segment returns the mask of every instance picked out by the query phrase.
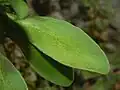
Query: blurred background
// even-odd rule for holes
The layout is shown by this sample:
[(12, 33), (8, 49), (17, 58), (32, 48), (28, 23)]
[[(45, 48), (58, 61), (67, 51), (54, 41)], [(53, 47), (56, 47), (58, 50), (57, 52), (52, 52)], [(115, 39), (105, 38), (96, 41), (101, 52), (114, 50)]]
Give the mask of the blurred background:
[[(48, 16), (53, 17), (59, 19), (65, 20), (76, 26), (80, 28), (88, 34), (95, 42), (99, 44), (99, 46), (103, 49), (107, 56), (110, 62), (111, 68), (111, 73), (110, 73), (106, 76), (96, 74), (85, 71), (75, 70), (75, 80), (71, 86), (69, 87), (64, 87), (58, 86), (44, 79), (38, 75), (29, 67), (25, 68), (24, 71), (25, 72), (21, 71), (28, 85), (29, 89), (30, 90), (120, 90), (120, 0), (25, 0), (28, 4), (30, 8), (30, 12), (33, 13), (33, 11), (37, 13), (38, 15), (43, 16)], [(19, 68), (19, 64), (15, 67)], [(18, 50), (17, 48), (17, 52), (21, 52)], [(13, 57), (15, 58), (16, 53)]]

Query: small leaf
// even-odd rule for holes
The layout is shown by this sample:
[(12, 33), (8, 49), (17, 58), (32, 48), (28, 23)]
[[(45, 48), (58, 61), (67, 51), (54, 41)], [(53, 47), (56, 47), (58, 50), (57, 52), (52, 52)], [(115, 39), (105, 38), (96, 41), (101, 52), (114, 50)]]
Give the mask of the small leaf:
[(16, 69), (6, 57), (4, 57), (0, 52), (0, 90), (28, 90), (26, 85), (25, 82), (20, 74)]
[(109, 71), (109, 64), (106, 56), (104, 53), (96, 43), (86, 34), (79, 28), (76, 27), (62, 20), (57, 20), (52, 18), (35, 16), (36, 17), (28, 18), (24, 19), (26, 20), (19, 20), (17, 21), (26, 31), (30, 37), (31, 38), (30, 42), (32, 43), (40, 50), (44, 53), (51, 57), (57, 61), (65, 65), (75, 68), (91, 71), (103, 74), (107, 74)]
[(17, 15), (20, 19), (24, 18), (28, 16), (29, 9), (27, 5), (24, 1), (25, 0), (10, 0), (10, 3), (12, 7), (16, 13)]
[(39, 74), (46, 79), (58, 85), (65, 86), (69, 86), (73, 81), (73, 69), (69, 67), (67, 67), (55, 61), (51, 58), (40, 51), (36, 49), (36, 48), (31, 45), (30, 44), (31, 49), (30, 62), (33, 68), (34, 69), (36, 70), (38, 74)]

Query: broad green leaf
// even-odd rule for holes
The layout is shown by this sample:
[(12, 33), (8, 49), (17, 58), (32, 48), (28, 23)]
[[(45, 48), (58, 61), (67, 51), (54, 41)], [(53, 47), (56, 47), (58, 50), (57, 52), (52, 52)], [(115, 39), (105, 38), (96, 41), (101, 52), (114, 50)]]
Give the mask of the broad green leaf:
[(9, 0), (10, 3), (12, 7), (16, 13), (19, 18), (21, 19), (27, 17), (28, 15), (29, 10), (27, 4), (23, 1), (25, 0)]
[(73, 81), (73, 69), (69, 67), (67, 67), (53, 60), (53, 59), (48, 56), (44, 54), (40, 51), (35, 48), (34, 46), (30, 45), (31, 49), (30, 60), (30, 62), (34, 70), (37, 71), (38, 75), (39, 74), (46, 79), (58, 85), (65, 86), (69, 86)]
[(23, 79), (20, 74), (16, 69), (6, 57), (4, 57), (0, 52), (0, 90), (28, 90), (24, 80)]
[(46, 17), (42, 17), (36, 16), (34, 17), (27, 18), (24, 20), (19, 20), (17, 21), (26, 31), (31, 39), (30, 42), (33, 44), (40, 50), (44, 53), (51, 57), (55, 60), (65, 65), (75, 68), (91, 71), (103, 74), (107, 74), (109, 71), (109, 64), (106, 56), (102, 50), (100, 48), (88, 35), (84, 33), (81, 29), (74, 26), (69, 23), (62, 20), (57, 20), (52, 18)]

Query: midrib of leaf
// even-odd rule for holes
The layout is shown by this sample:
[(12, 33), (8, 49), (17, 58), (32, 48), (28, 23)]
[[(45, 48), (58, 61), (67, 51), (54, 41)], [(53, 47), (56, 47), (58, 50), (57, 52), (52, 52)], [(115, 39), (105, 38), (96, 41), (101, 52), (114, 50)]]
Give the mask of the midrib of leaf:
[[(29, 28), (30, 27), (34, 29), (30, 31), (32, 32), (36, 32), (35, 31), (38, 33), (39, 32), (45, 33), (45, 36), (47, 34), (49, 36), (55, 39), (56, 42), (54, 43), (56, 44), (57, 41), (58, 42), (57, 45), (59, 42), (59, 46), (63, 46), (64, 44), (64, 50), (66, 50), (62, 52), (65, 54), (67, 54), (66, 51), (68, 52), (69, 50), (70, 54), (69, 52), (69, 56), (73, 57), (72, 52), (73, 50), (76, 54), (75, 53), (76, 57), (80, 58), (79, 57), (80, 53), (81, 55), (81, 59), (82, 57), (82, 56), (87, 58), (85, 59), (90, 58), (92, 57), (86, 57), (87, 55), (86, 53), (85, 55), (81, 53), (79, 49), (77, 47), (73, 48), (70, 44), (65, 43), (65, 41), (62, 41), (63, 39), (60, 40), (60, 38), (55, 36), (58, 36), (56, 34), (52, 32), (53, 33), (48, 33), (47, 31), (41, 30), (40, 29), (38, 26), (41, 24), (43, 24), (40, 26), (42, 26), (51, 32), (50, 29), (50, 28), (53, 29), (54, 29), (54, 28), (47, 26), (43, 23), (39, 23), (39, 25), (37, 25), (33, 24), (35, 23), (31, 24), (27, 21), (27, 22), (24, 23), (23, 21), (22, 24), (27, 24), (25, 25)], [(73, 63), (73, 61), (71, 64), (75, 65), (76, 63), (77, 62)], [(89, 63), (85, 65), (87, 66), (88, 67), (89, 67)], [(34, 45), (37, 46), (37, 44), (33, 42)], [(43, 49), (42, 52), (46, 53)], [(40, 46), (39, 49), (41, 50)], [(89, 61), (90, 63), (92, 62), (90, 61)], [(94, 56), (96, 55), (91, 55)], [(52, 23), (52, 22), (51, 21), (51, 23)], [(65, 47), (66, 47), (66, 48), (65, 49)], [(67, 48), (68, 47), (70, 48)], [(71, 49), (71, 50), (70, 51), (70, 49)], [(54, 57), (54, 56), (53, 55), (53, 57)], [(91, 58), (91, 60), (92, 60), (92, 59)], [(87, 62), (88, 62), (88, 61), (87, 60)], [(93, 63), (94, 63), (94, 62), (93, 61)]]
[[(101, 70), (104, 68), (96, 65), (98, 65), (97, 61), (93, 61), (96, 59), (101, 60), (97, 57), (99, 57), (104, 60), (106, 58), (107, 61), (107, 58), (104, 53), (96, 43), (86, 34), (81, 30), (80, 32), (80, 29), (71, 25), (68, 23), (61, 21), (49, 18), (31, 17), (33, 18), (28, 18), (24, 20), (19, 20), (18, 23), (20, 23), (21, 27), (22, 25), (25, 31), (26, 29), (26, 33), (27, 31), (29, 36), (30, 34), (31, 41), (29, 41), (33, 44), (40, 50), (44, 53), (51, 57), (57, 61), (68, 66), (85, 70), (87, 70), (100, 73), (102, 72), (104, 74), (109, 70), (107, 69), (106, 69), (107, 71)], [(85, 43), (83, 42), (77, 41), (75, 40), (79, 40), (78, 38), (85, 38)], [(98, 62), (102, 63), (105, 68), (106, 68), (105, 63), (107, 66), (108, 61), (104, 63), (101, 61)], [(47, 47), (47, 42), (52, 45)], [(58, 30), (62, 30), (60, 31), (54, 30), (58, 28)], [(57, 55), (57, 47), (59, 51)], [(61, 52), (63, 56), (59, 55)], [(65, 34), (68, 33), (69, 33), (70, 30), (70, 34)], [(75, 58), (75, 61), (72, 61), (72, 59), (74, 60)], [(89, 45), (90, 43), (90, 47), (89, 49)], [(79, 64), (77, 63), (75, 62), (79, 62)], [(82, 62), (82, 60), (83, 60), (85, 61)], [(64, 26), (59, 26), (62, 25)], [(77, 31), (72, 31), (75, 30)], [(86, 44), (85, 46), (83, 45)], [(93, 47), (93, 52), (92, 50)], [(103, 54), (104, 56), (101, 55)], [(81, 40), (83, 39), (79, 39)], [(45, 43), (44, 41), (45, 39)], [(42, 43), (43, 41), (43, 45)], [(52, 52), (53, 50), (53, 54)], [(74, 51), (74, 55), (73, 53)], [(67, 31), (64, 31), (65, 30)], [(79, 36), (80, 35), (82, 36)], [(38, 40), (39, 39), (41, 40)], [(84, 48), (81, 48), (82, 47)], [(81, 64), (80, 62), (81, 61)]]
[[(87, 54), (89, 54), (89, 50), (88, 53), (85, 54), (83, 54), (84, 52), (83, 51), (82, 52), (79, 50), (79, 47), (76, 46), (76, 47), (73, 48), (73, 47), (71, 46), (72, 44), (65, 43), (64, 39), (63, 38), (56, 37), (57, 35), (54, 34), (52, 35), (52, 34), (47, 33), (47, 31), (46, 32), (42, 30), (40, 30), (48, 35), (56, 39), (56, 41), (58, 41), (59, 44), (61, 44), (63, 46), (64, 45), (66, 47), (65, 49), (67, 51), (68, 50), (68, 51), (75, 51), (77, 53), (75, 54), (78, 58), (80, 54), (83, 55), (81, 56), (82, 59), (82, 56), (84, 57), (86, 57), (86, 60), (87, 58), (91, 58), (92, 61), (92, 58), (91, 57), (86, 57), (87, 56)], [(54, 28), (53, 27), (51, 27), (49, 25), (46, 25), (44, 23), (40, 23), (43, 24), (41, 26), (43, 25), (45, 29), (46, 28), (46, 30), (52, 30), (53, 29), (54, 30)], [(97, 46), (104, 55), (105, 56), (105, 53), (101, 49), (99, 46)], [(96, 53), (91, 54), (90, 52), (91, 56), (96, 57)], [(40, 31), (39, 28), (36, 27), (36, 29), (38, 29)], [(93, 63), (93, 66), (96, 63), (92, 62)], [(54, 24), (55, 22), (53, 22), (51, 21), (51, 23), (53, 23)], [(96, 43), (91, 40), (92, 42), (95, 43), (96, 46)], [(72, 55), (71, 53), (68, 53)], [(89, 66), (89, 63), (88, 63), (88, 66)], [(69, 48), (67, 49), (68, 46)], [(77, 27), (75, 27), (76, 29)], [(71, 37), (70, 39), (72, 39)], [(77, 44), (76, 42), (75, 44)], [(72, 43), (72, 42), (69, 42)], [(70, 50), (70, 49), (72, 49)], [(89, 62), (87, 61), (87, 62)], [(90, 62), (91, 63), (91, 61)], [(74, 27), (74, 26), (73, 26)], [(57, 38), (57, 39), (56, 38)], [(62, 40), (63, 40), (63, 41)], [(67, 40), (68, 41), (68, 40)], [(72, 40), (73, 41), (73, 40)], [(107, 57), (106, 57), (107, 58)]]
[[(31, 32), (37, 31), (36, 32), (42, 32), (42, 33), (45, 33), (45, 36), (46, 34), (51, 37), (55, 39), (56, 42), (55, 42), (55, 45), (57, 43), (57, 46), (59, 44), (59, 46), (61, 46), (62, 47), (63, 46), (64, 47), (64, 50), (71, 52), (71, 51), (75, 51), (76, 54), (75, 54), (76, 56), (79, 57), (79, 54), (81, 54), (84, 58), (87, 54), (86, 55), (82, 54), (79, 49), (76, 47), (76, 48), (73, 48), (70, 44), (65, 43), (65, 41), (62, 41), (63, 39), (60, 40), (60, 38), (56, 35), (54, 33), (49, 33), (47, 31), (41, 30), (39, 29), (39, 27), (38, 27), (39, 25), (38, 26), (34, 24), (31, 25), (29, 22), (26, 22), (25, 23), (23, 22), (23, 24), (26, 24), (26, 26), (28, 26), (28, 29), (29, 27), (32, 27), (34, 30), (31, 30)], [(47, 26), (43, 22), (41, 26), (42, 26), (47, 29), (46, 30), (49, 30), (50, 31), (50, 28), (52, 29), (54, 29), (54, 28)], [(72, 56), (72, 54), (71, 53), (69, 53), (70, 56)], [(36, 43), (33, 43), (36, 46), (37, 46)], [(96, 56), (91, 54), (92, 56)], [(71, 63), (75, 65), (75, 63)], [(40, 50), (42, 49), (39, 47)], [(44, 53), (47, 53), (43, 51)], [(65, 54), (66, 52), (63, 52)], [(86, 57), (86, 60), (88, 57)], [(40, 22), (39, 24), (41, 24)], [(69, 47), (68, 49), (67, 47)], [(91, 61), (89, 61), (91, 63)], [(70, 50), (70, 49), (72, 49)], [(51, 22), (52, 23), (52, 22)], [(64, 45), (64, 46), (63, 45)], [(70, 55), (71, 54), (71, 55)], [(82, 58), (82, 57), (81, 57)], [(90, 58), (90, 57), (89, 58)], [(94, 62), (93, 62), (94, 63)], [(89, 65), (89, 64), (88, 65)]]
[[(28, 23), (30, 22), (24, 22), (26, 23), (22, 22), (23, 24), (27, 24), (25, 25), (29, 27), (27, 28), (31, 27), (35, 30), (31, 30), (31, 32), (35, 32), (33, 31), (36, 30), (36, 32), (41, 32), (46, 34), (44, 35), (48, 34), (47, 35), (55, 39), (56, 43), (55, 41), (55, 45), (57, 42), (57, 46), (59, 43), (59, 46), (63, 47), (64, 47), (65, 50), (70, 51), (75, 51), (77, 56), (79, 56), (79, 54), (82, 54), (78, 48), (76, 48), (78, 47), (74, 48), (69, 44), (65, 43), (65, 41), (62, 41), (63, 39), (60, 40), (60, 36), (59, 38), (56, 34), (55, 36), (55, 33), (50, 33), (52, 34), (48, 33), (47, 32), (47, 31), (46, 32), (42, 30), (38, 29), (40, 28), (36, 26), (38, 25), (32, 24), (32, 25)], [(41, 23), (45, 26), (43, 27), (47, 29), (46, 30), (50, 30), (49, 31), (51, 30), (49, 29), (50, 27), (48, 29), (48, 26), (47, 26), (43, 23)], [(36, 44), (34, 42), (33, 44), (36, 46)], [(71, 50), (68, 49), (70, 48)], [(53, 27), (52, 29), (54, 29)], [(68, 46), (69, 48), (67, 48)], [(41, 26), (42, 26), (42, 25), (41, 24)], [(56, 36), (57, 36), (57, 37), (56, 38)], [(63, 46), (63, 45), (64, 45), (65, 46)], [(40, 48), (40, 47), (39, 46), (39, 48)]]

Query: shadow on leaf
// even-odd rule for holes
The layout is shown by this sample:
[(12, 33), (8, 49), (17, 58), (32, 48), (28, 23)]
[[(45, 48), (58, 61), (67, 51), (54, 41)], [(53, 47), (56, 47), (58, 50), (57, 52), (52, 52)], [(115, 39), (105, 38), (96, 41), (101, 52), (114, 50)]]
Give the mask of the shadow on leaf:
[(28, 36), (23, 28), (15, 22), (9, 18), (8, 19), (7, 15), (3, 15), (1, 16), (2, 20), (1, 18), (2, 25), (4, 26), (4, 36), (7, 37), (11, 38), (17, 45), (18, 43), (18, 45), (21, 49), (26, 57), (27, 59), (30, 53), (29, 44), (29, 40)]
[[(40, 54), (44, 59), (45, 60), (54, 68), (64, 76), (68, 78), (69, 80), (73, 81), (73, 69), (70, 67), (68, 67), (56, 61), (49, 56), (45, 54), (36, 47), (37, 46), (32, 45), (37, 51), (37, 52), (41, 53)], [(56, 51), (56, 53), (57, 53), (57, 52)], [(42, 63), (42, 62), (41, 61), (41, 63)], [(46, 66), (46, 68), (47, 68), (47, 67)], [(48, 69), (49, 71), (49, 68)], [(51, 73), (52, 73), (52, 72), (51, 71)], [(58, 76), (58, 78), (59, 78), (59, 77)]]

